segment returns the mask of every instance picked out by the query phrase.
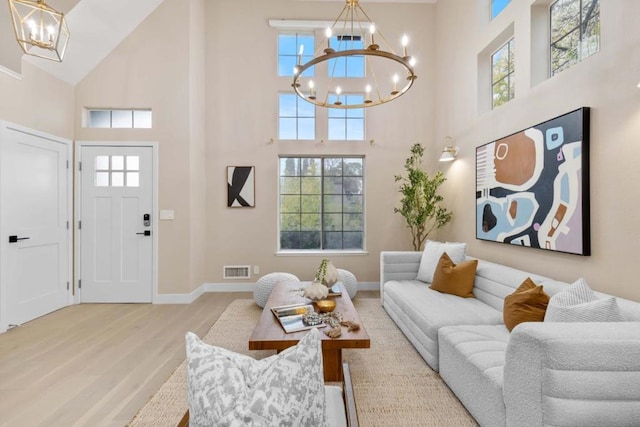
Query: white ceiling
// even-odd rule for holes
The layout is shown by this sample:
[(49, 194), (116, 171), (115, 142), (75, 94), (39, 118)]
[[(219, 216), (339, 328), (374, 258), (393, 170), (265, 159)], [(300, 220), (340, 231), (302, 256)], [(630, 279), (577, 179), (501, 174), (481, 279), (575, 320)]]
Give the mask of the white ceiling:
[(27, 55), (23, 58), (38, 67), (74, 86), (80, 81), (97, 65), (149, 15), (164, 0), (82, 0), (66, 14), (71, 35), (70, 41), (62, 63), (45, 60)]
[[(71, 35), (70, 41), (62, 63), (45, 60), (26, 55), (24, 59), (47, 72), (74, 86), (78, 83), (96, 66), (144, 20), (150, 14), (165, 0), (50, 0), (51, 6), (66, 14)], [(362, 0), (362, 4), (375, 2), (394, 3), (425, 3), (434, 4), (438, 0)], [(343, 2), (346, 0), (298, 0), (302, 1), (314, 1)]]

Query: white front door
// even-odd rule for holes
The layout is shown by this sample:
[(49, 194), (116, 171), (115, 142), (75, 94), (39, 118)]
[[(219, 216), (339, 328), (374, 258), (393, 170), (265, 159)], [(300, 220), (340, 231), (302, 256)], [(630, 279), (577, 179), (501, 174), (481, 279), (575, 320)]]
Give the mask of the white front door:
[(155, 238), (153, 223), (156, 219), (153, 213), (153, 148), (148, 146), (81, 146), (80, 239), (80, 289), (82, 302), (152, 302), (153, 278), (153, 242)]
[(70, 141), (53, 137), (3, 122), (0, 131), (0, 180), (1, 242), (0, 246), (2, 303), (2, 331), (11, 326), (18, 325), (63, 307), (70, 303), (70, 242), (69, 219), (70, 171), (68, 162), (71, 150)]

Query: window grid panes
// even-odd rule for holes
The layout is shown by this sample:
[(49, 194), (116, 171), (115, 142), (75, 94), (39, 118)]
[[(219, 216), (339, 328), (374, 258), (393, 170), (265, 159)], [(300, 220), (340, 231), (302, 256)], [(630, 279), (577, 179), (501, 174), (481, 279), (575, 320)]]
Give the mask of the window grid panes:
[(512, 38), (495, 52), (492, 56), (492, 105), (494, 109), (514, 98), (515, 93), (514, 76), (514, 39)]
[(139, 169), (139, 156), (105, 155), (99, 155), (95, 157), (94, 167), (95, 171), (95, 187), (139, 187), (140, 172)]
[(279, 140), (315, 140), (315, 105), (303, 100), (294, 93), (281, 94), (279, 96)]
[[(364, 108), (356, 108), (352, 109), (328, 109), (328, 140), (364, 140)], [(340, 101), (345, 105), (363, 104), (364, 100), (364, 94), (344, 94), (340, 96)], [(328, 103), (334, 103), (338, 100), (336, 95), (330, 95), (328, 99)]]
[(566, 69), (599, 51), (600, 39), (599, 0), (558, 0), (550, 5), (550, 20), (551, 76)]
[(507, 5), (512, 1), (510, 0), (491, 0), (491, 19), (494, 19), (498, 14), (502, 12)]
[[(293, 76), (294, 66), (300, 63), (305, 63), (312, 59), (315, 49), (315, 39), (313, 33), (280, 33), (278, 36), (278, 76)], [(307, 77), (314, 77), (314, 67), (310, 67), (301, 75)], [(301, 47), (304, 52), (300, 55)]]
[(279, 187), (280, 207), (279, 212), (280, 250), (364, 250), (364, 157), (285, 157), (279, 159)]
[(88, 128), (152, 128), (152, 110), (139, 110), (117, 109), (112, 110), (104, 109), (88, 109)]
[[(328, 60), (328, 75), (334, 78), (365, 78), (365, 61), (364, 56), (352, 56), (348, 57), (340, 57)], [(353, 39), (349, 36), (342, 36), (338, 35), (331, 38), (331, 45), (336, 51), (353, 50), (361, 50), (365, 48), (360, 36), (354, 36)]]

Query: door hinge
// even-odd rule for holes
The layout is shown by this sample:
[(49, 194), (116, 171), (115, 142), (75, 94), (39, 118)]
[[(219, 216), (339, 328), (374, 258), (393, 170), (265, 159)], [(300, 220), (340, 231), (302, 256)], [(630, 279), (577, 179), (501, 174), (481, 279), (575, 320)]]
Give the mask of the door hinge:
[(69, 169), (69, 160), (67, 160), (66, 163), (66, 168)]
[(78, 288), (81, 289), (81, 279), (79, 279), (78, 282)]
[(81, 230), (82, 228), (82, 224), (80, 219), (78, 222), (78, 229)]
[(67, 290), (69, 290), (70, 284), (69, 280), (68, 282), (67, 280)]
[(67, 230), (69, 230), (70, 226), (70, 222), (68, 221), (67, 220), (66, 225)]
[(82, 162), (80, 161), (79, 160), (78, 165), (79, 169), (77, 170), (82, 171)]

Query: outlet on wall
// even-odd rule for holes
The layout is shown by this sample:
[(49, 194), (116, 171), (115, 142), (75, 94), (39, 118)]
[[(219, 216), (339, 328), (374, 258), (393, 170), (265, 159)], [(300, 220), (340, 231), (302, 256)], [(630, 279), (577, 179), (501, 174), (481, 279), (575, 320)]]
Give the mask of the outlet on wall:
[(258, 265), (254, 265), (253, 268), (253, 274), (255, 275), (259, 275), (260, 273), (260, 269)]

